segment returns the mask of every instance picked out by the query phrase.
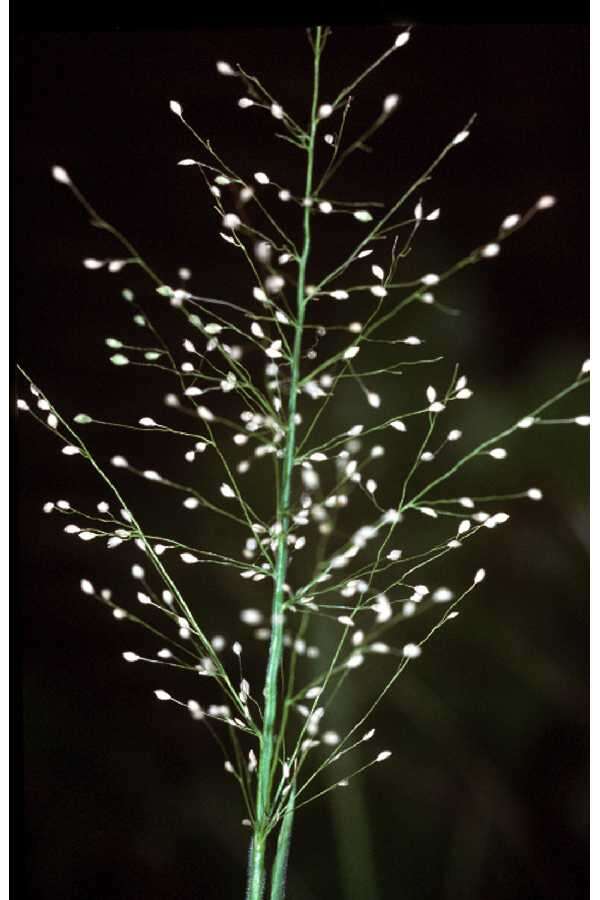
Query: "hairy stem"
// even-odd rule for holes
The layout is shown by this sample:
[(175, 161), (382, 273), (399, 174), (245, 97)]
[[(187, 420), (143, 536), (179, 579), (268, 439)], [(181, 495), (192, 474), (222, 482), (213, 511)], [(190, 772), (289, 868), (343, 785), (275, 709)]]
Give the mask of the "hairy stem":
[(253, 838), (250, 843), (249, 854), (248, 876), (246, 900), (261, 900), (264, 894), (265, 876), (265, 845), (263, 840), (256, 840)]

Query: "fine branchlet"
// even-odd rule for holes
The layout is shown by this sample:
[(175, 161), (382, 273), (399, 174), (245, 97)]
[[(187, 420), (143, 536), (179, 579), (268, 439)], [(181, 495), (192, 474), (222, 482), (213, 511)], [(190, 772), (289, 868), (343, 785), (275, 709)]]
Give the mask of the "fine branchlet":
[[(266, 171), (236, 172), (175, 99), (169, 107), (189, 135), (192, 156), (179, 160), (207, 191), (221, 239), (249, 266), (250, 281), (243, 303), (192, 292), (190, 269), (180, 268), (178, 284), (169, 283), (143, 257), (139, 250), (97, 211), (64, 168), (55, 165), (51, 173), (81, 204), (93, 224), (114, 240), (115, 257), (83, 259), (84, 268), (136, 281), (119, 289), (144, 337), (138, 346), (111, 336), (105, 339), (111, 362), (124, 376), (151, 371), (165, 377), (164, 410), (118, 423), (84, 410), (69, 422), (56, 401), (21, 367), (24, 389), (17, 405), (55, 435), (72, 464), (92, 466), (106, 495), (93, 509), (78, 509), (67, 500), (47, 501), (43, 511), (64, 516), (67, 536), (131, 556), (132, 585), (97, 589), (94, 576), (81, 580), (81, 592), (107, 606), (116, 620), (142, 625), (161, 644), (154, 656), (126, 648), (123, 661), (164, 667), (154, 692), (157, 700), (176, 704), (209, 730), (223, 752), (225, 769), (239, 784), (250, 841), (247, 899), (283, 899), (294, 816), (303, 807), (392, 756), (393, 750), (377, 745), (374, 714), (381, 700), (434, 636), (457, 618), (462, 601), (482, 584), (486, 572), (477, 564), (477, 545), (509, 520), (508, 503), (543, 500), (540, 489), (526, 485), (469, 497), (451, 486), (460, 471), (462, 486), (475, 460), (480, 471), (504, 464), (511, 438), (547, 425), (589, 425), (588, 415), (550, 417), (555, 406), (589, 382), (589, 362), (563, 387), (473, 446), (452, 420), (453, 411), (474, 394), (461, 368), (444, 369), (444, 346), (424, 350), (424, 340), (403, 330), (403, 310), (415, 303), (453, 315), (443, 301), (445, 284), (467, 266), (485, 265), (538, 214), (555, 206), (554, 196), (541, 196), (522, 214), (499, 211), (497, 231), (445, 269), (402, 274), (413, 244), (441, 225), (441, 210), (423, 194), (432, 174), (469, 140), (476, 116), (458, 124), (439, 153), (408, 186), (396, 189), (386, 204), (337, 199), (331, 191), (343, 165), (398, 113), (399, 95), (385, 96), (370, 127), (351, 138), (352, 99), (365, 77), (408, 44), (411, 29), (403, 30), (383, 53), (334, 98), (322, 91), (320, 66), (330, 29), (318, 26), (309, 31), (313, 75), (307, 115), (298, 116), (243, 67), (218, 60), (217, 72), (238, 87), (239, 115), (272, 117), (277, 137), (296, 148), (303, 179), (282, 183)], [(224, 519), (240, 548), (235, 555), (215, 545), (197, 546), (147, 526), (126, 498), (131, 478), (149, 481), (148, 490), (169, 492), (182, 518)], [(216, 635), (181, 585), (183, 569), (196, 566), (223, 566), (240, 581), (230, 636)], [(92, 450), (95, 428), (141, 431), (149, 448), (156, 439), (156, 470), (126, 458), (117, 446), (107, 467)], [(363, 666), (381, 669), (380, 681), (367, 708), (356, 708), (352, 724), (340, 733), (327, 723), (337, 698)], [(353, 248), (341, 259), (332, 244), (327, 271), (317, 273), (313, 263), (314, 231), (337, 215), (356, 230)], [(252, 685), (243, 665), (250, 638), (263, 650), (264, 682)], [(164, 338), (151, 311), (159, 305), (181, 325), (177, 347)], [(470, 553), (474, 544), (473, 577), (460, 585), (452, 575), (454, 555)], [(352, 392), (354, 415), (339, 428), (332, 411), (339, 392)], [(386, 453), (399, 460), (393, 485), (377, 483), (378, 462)], [(400, 375), (422, 369), (426, 375), (416, 392), (397, 391)], [(180, 697), (169, 681), (172, 668), (187, 670), (189, 693)], [(361, 510), (363, 525), (349, 534), (343, 518), (351, 506)], [(336, 635), (333, 652), (321, 653), (318, 636), (324, 626)], [(403, 625), (422, 615), (421, 638), (407, 641)], [(214, 482), (204, 479), (202, 461), (210, 456), (222, 475)], [(447, 573), (446, 584), (424, 584), (428, 567)], [(412, 431), (418, 450), (408, 463), (402, 445)], [(353, 752), (369, 742), (370, 761), (353, 764)], [(322, 322), (326, 307), (336, 307), (335, 324)], [(246, 487), (252, 475), (264, 486), (259, 493)], [(429, 520), (426, 530), (411, 527), (422, 516)]]

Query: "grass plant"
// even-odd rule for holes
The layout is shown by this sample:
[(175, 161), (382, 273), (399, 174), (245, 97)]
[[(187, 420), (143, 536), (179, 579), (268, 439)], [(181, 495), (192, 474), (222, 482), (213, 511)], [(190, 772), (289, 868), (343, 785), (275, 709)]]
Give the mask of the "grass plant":
[[(569, 383), (473, 446), (451, 422), (453, 410), (474, 395), (458, 365), (444, 374), (444, 357), (437, 349), (423, 353), (423, 340), (402, 332), (402, 311), (419, 302), (446, 315), (444, 285), (465, 268), (487, 263), (539, 213), (555, 206), (552, 195), (541, 196), (523, 214), (500, 212), (498, 232), (444, 270), (403, 275), (413, 244), (441, 222), (441, 211), (423, 196), (433, 173), (470, 138), (475, 116), (462, 124), (423, 171), (386, 206), (335, 199), (329, 188), (346, 161), (395, 116), (400, 97), (389, 94), (366, 132), (350, 139), (350, 105), (362, 80), (408, 44), (412, 30), (403, 29), (371, 64), (332, 99), (322, 87), (321, 64), (331, 30), (320, 25), (308, 31), (312, 73), (305, 118), (292, 116), (284, 101), (241, 67), (219, 60), (217, 72), (244, 90), (237, 103), (245, 115), (271, 116), (279, 138), (296, 148), (304, 170), (300, 186), (281, 184), (266, 172), (235, 172), (176, 100), (169, 105), (199, 152), (178, 162), (205, 184), (222, 239), (248, 263), (251, 280), (245, 305), (188, 291), (190, 272), (181, 269), (179, 287), (165, 282), (127, 237), (97, 212), (64, 168), (55, 165), (52, 177), (79, 201), (95, 227), (111, 235), (120, 255), (83, 261), (85, 268), (120, 278), (135, 270), (154, 291), (143, 303), (129, 286), (121, 292), (147, 341), (135, 346), (109, 336), (110, 362), (127, 376), (150, 369), (163, 373), (169, 387), (164, 415), (116, 423), (83, 411), (71, 421), (23, 368), (19, 369), (30, 396), (17, 404), (62, 442), (62, 453), (93, 468), (108, 497), (91, 510), (75, 509), (68, 500), (48, 501), (43, 510), (64, 516), (69, 536), (143, 558), (132, 565), (138, 611), (117, 604), (111, 591), (83, 578), (80, 590), (105, 605), (116, 619), (139, 624), (162, 643), (152, 658), (126, 649), (124, 661), (164, 666), (163, 685), (155, 690), (156, 700), (176, 704), (212, 734), (223, 752), (225, 768), (239, 785), (249, 837), (247, 900), (283, 900), (294, 825), (302, 808), (393, 756), (393, 747), (375, 746), (368, 761), (353, 766), (353, 750), (377, 743), (373, 716), (379, 703), (430, 640), (457, 618), (462, 601), (483, 583), (485, 571), (474, 562), (472, 579), (458, 589), (422, 583), (427, 568), (435, 564), (451, 574), (453, 554), (464, 553), (510, 519), (504, 504), (543, 499), (536, 486), (458, 496), (453, 481), (473, 466), (503, 467), (510, 438), (551, 425), (587, 426), (589, 417), (554, 414), (563, 399), (589, 383), (588, 361)], [(184, 568), (220, 565), (240, 578), (232, 631), (251, 629), (267, 648), (262, 684), (251, 684), (244, 671), (247, 641), (212, 635), (180, 582)], [(171, 490), (182, 505), (182, 514), (223, 518), (242, 545), (236, 556), (213, 546), (196, 546), (148, 527), (127, 499), (126, 476), (146, 479), (150, 489)], [(161, 442), (158, 452), (167, 469), (177, 453), (178, 476), (138, 466), (116, 452), (109, 468), (95, 455), (88, 433), (98, 427), (134, 430)], [(353, 724), (341, 734), (326, 723), (339, 695), (364, 667), (379, 667), (382, 674), (368, 707), (355, 710)], [(313, 245), (340, 216), (357, 228), (353, 247), (342, 259), (333, 248), (330, 271), (315, 271)], [(183, 325), (177, 348), (161, 335), (150, 310), (156, 302), (168, 307)], [(337, 391), (354, 391), (356, 416), (339, 430), (331, 427)], [(386, 452), (402, 460), (395, 484), (381, 488), (376, 479), (378, 461)], [(202, 702), (171, 693), (169, 669), (189, 673), (189, 696), (202, 692)], [(414, 396), (398, 389), (403, 371), (433, 372)], [(364, 508), (364, 525), (349, 534), (344, 529), (344, 513), (353, 504)], [(204, 483), (202, 461), (210, 453), (222, 468), (220, 483)], [(418, 640), (404, 641), (402, 626), (421, 615), (428, 623)], [(335, 637), (330, 654), (322, 657), (312, 636), (325, 626)], [(424, 516), (431, 524), (429, 541), (414, 546), (412, 524)], [(406, 465), (401, 447), (408, 431), (417, 436), (417, 453)], [(321, 311), (328, 304), (341, 308), (337, 324), (321, 322)], [(244, 482), (254, 476), (266, 487), (258, 502)], [(298, 222), (295, 232), (282, 224), (281, 209)], [(174, 455), (165, 450), (166, 435), (176, 443)]]

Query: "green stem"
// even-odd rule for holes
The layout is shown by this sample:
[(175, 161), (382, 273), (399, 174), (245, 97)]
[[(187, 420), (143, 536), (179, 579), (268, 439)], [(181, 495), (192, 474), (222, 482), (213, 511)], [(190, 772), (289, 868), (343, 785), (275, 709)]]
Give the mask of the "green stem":
[(264, 864), (265, 848), (264, 841), (260, 841), (253, 838), (250, 844), (249, 853), (248, 878), (246, 900), (262, 900), (264, 892), (265, 880), (265, 868)]
[(276, 854), (272, 870), (270, 900), (284, 900), (285, 896), (286, 876), (295, 806), (295, 782), (289, 793), (286, 809), (278, 837)]
[[(260, 900), (264, 883), (266, 837), (269, 829), (273, 773), (277, 762), (274, 751), (276, 740), (275, 728), (278, 711), (278, 677), (283, 654), (284, 592), (288, 562), (288, 542), (292, 476), (296, 458), (296, 413), (300, 376), (300, 363), (306, 304), (305, 290), (307, 266), (311, 248), (311, 230), (310, 207), (305, 205), (303, 220), (303, 249), (298, 264), (297, 299), (297, 312), (291, 366), (287, 422), (287, 433), (281, 480), (281, 491), (278, 503), (277, 517), (280, 527), (275, 568), (275, 580), (272, 607), (272, 623), (269, 656), (264, 688), (264, 717), (261, 737), (256, 800), (256, 823), (250, 862), (251, 869), (249, 877), (248, 900)], [(307, 150), (305, 197), (311, 197), (313, 185), (315, 139), (318, 121), (319, 64), (322, 47), (322, 28), (317, 26), (314, 50), (314, 74), (310, 132)], [(285, 878), (285, 868), (278, 877)]]

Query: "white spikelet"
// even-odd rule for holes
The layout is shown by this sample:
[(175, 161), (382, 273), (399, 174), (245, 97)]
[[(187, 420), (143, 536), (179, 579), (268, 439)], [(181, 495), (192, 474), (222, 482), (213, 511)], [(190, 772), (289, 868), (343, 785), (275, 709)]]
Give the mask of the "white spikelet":
[(551, 195), (542, 195), (536, 203), (536, 208), (539, 210), (543, 210), (548, 209), (554, 206), (557, 202), (555, 197)]
[(469, 130), (463, 130), (456, 135), (452, 142), (453, 145), (457, 145), (461, 143), (466, 140), (469, 136)]
[(52, 176), (57, 182), (65, 184), (70, 184), (71, 182), (70, 178), (67, 172), (63, 167), (59, 166), (53, 166), (51, 172), (52, 170)]
[(386, 96), (383, 103), (383, 111), (387, 116), (396, 109), (400, 101), (400, 98), (398, 94), (391, 94)]

